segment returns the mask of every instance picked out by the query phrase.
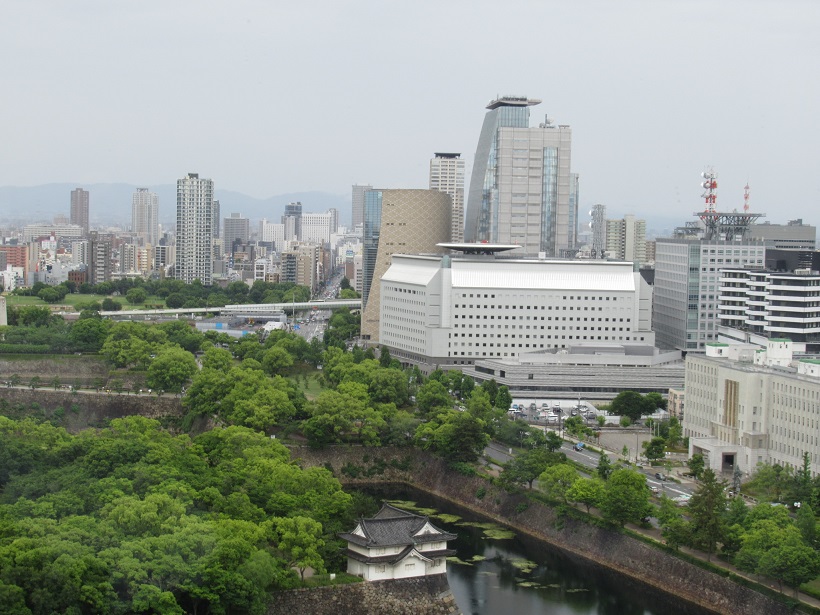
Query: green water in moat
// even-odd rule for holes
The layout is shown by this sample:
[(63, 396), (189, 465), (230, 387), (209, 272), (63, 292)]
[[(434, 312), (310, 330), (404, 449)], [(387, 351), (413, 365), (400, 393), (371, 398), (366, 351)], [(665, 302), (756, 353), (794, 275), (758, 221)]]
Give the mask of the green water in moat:
[[(448, 545), (457, 550), (456, 560), (448, 561), (448, 581), (462, 613), (470, 615), (705, 615), (707, 611), (585, 560), (567, 555), (542, 542), (519, 536), (503, 527), (485, 523), (463, 511), (420, 492), (392, 491), (372, 494), (385, 499), (415, 501), (419, 507), (436, 509), (430, 518), (437, 527), (458, 534), (458, 539)], [(456, 516), (460, 519), (454, 522), (451, 516)]]

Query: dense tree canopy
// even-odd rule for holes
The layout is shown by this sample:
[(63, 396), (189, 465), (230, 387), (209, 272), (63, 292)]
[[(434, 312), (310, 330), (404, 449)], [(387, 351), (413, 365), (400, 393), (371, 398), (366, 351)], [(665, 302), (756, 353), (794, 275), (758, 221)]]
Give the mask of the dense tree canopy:
[(108, 429), (71, 436), (62, 430), (28, 420), (16, 422), (0, 416), (0, 454), (8, 471), (0, 499), (0, 592), (6, 612), (32, 613), (207, 612), (257, 613), (264, 611), (270, 589), (292, 586), (306, 566), (323, 570), (330, 545), (336, 550), (334, 534), (350, 523), (351, 499), (325, 469), (302, 470), (291, 464), (289, 452), (275, 441), (240, 426), (213, 430), (195, 438), (166, 434), (155, 421), (137, 417), (113, 421)]

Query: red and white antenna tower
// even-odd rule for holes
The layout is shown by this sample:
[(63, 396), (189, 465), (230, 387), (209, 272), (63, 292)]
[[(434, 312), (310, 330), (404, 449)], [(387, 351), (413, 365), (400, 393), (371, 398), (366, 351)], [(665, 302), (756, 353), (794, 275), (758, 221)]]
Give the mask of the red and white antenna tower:
[(716, 210), (716, 194), (717, 186), (716, 175), (713, 170), (711, 170), (702, 173), (701, 175), (704, 181), (701, 183), (701, 187), (704, 188), (704, 192), (702, 196), (705, 200), (705, 213), (714, 213)]
[(745, 213), (749, 211), (749, 206), (750, 188), (748, 184), (749, 183), (747, 183), (744, 188), (744, 206), (743, 208)]

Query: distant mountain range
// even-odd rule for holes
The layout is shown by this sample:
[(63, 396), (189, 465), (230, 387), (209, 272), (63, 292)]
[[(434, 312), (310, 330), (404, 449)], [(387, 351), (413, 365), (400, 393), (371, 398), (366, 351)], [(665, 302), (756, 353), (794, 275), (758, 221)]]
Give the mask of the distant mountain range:
[[(25, 224), (35, 222), (51, 222), (56, 215), (70, 216), (70, 192), (79, 186), (89, 191), (89, 214), (91, 226), (130, 225), (132, 196), (138, 187), (145, 187), (159, 195), (159, 219), (162, 224), (174, 224), (176, 212), (176, 185), (140, 186), (122, 183), (104, 184), (81, 184), (56, 183), (27, 187), (5, 186), (0, 188), (0, 223)], [(231, 212), (237, 212), (250, 219), (254, 223), (262, 218), (278, 222), (286, 204), (292, 202), (302, 202), (304, 212), (323, 212), (331, 208), (338, 209), (340, 222), (349, 226), (351, 215), (351, 195), (339, 195), (321, 192), (305, 192), (276, 195), (265, 199), (258, 199), (238, 192), (217, 189), (215, 196), (220, 202), (220, 217), (229, 217)]]

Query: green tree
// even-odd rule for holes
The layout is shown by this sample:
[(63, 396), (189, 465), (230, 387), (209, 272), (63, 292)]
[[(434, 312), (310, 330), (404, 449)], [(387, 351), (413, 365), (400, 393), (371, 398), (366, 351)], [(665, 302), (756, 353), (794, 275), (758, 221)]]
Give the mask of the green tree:
[(556, 432), (552, 431), (548, 431), (546, 434), (546, 447), (549, 452), (554, 452), (559, 450), (563, 444), (563, 440)]
[(72, 347), (78, 351), (85, 352), (98, 352), (102, 347), (108, 333), (108, 322), (98, 316), (94, 317), (82, 318), (72, 324), (68, 333), (68, 337)]
[(722, 541), (724, 533), (724, 514), (726, 510), (725, 482), (719, 481), (711, 469), (706, 469), (703, 473), (701, 482), (697, 490), (693, 494), (688, 504), (690, 518), (692, 542), (694, 546), (706, 552), (709, 559), (717, 550), (718, 544)]
[(761, 558), (758, 569), (759, 573), (777, 580), (780, 584), (785, 583), (794, 589), (794, 597), (797, 598), (800, 585), (816, 578), (820, 570), (820, 557), (814, 549), (796, 541), (785, 544), (779, 544), (767, 551)]
[(42, 384), (42, 381), (40, 377), (35, 375), (30, 380), (29, 385), (31, 389), (39, 388)]
[(642, 474), (626, 468), (620, 468), (613, 471), (606, 485), (601, 504), (601, 511), (606, 519), (621, 526), (630, 521), (635, 522), (645, 517), (650, 508), (649, 501), (649, 491), (646, 487), (646, 479)]
[(302, 516), (273, 519), (276, 549), (284, 556), (288, 566), (297, 568), (303, 581), (306, 568), (312, 568), (319, 574), (325, 571), (324, 562), (319, 550), (325, 545), (322, 536), (322, 525), (313, 519)]
[(659, 437), (653, 437), (651, 441), (645, 442), (643, 443), (645, 458), (652, 460), (665, 458), (666, 439)]
[(371, 399), (377, 403), (393, 403), (397, 406), (402, 406), (406, 405), (409, 399), (409, 393), (407, 375), (402, 371), (389, 368), (378, 368), (371, 373), (368, 389)]
[(507, 411), (511, 407), (513, 400), (508, 387), (505, 385), (500, 386), (496, 395), (495, 403), (495, 407)]
[(132, 288), (126, 292), (126, 299), (129, 304), (136, 305), (140, 305), (144, 303), (148, 296), (145, 290), (141, 288)]
[(578, 478), (567, 491), (566, 496), (570, 501), (585, 505), (588, 514), (592, 506), (598, 506), (603, 497), (604, 489), (604, 481), (598, 478)]
[(266, 372), (271, 375), (275, 375), (279, 374), (284, 375), (294, 365), (294, 359), (288, 351), (279, 346), (273, 346), (266, 351), (262, 360), (262, 365)]
[(549, 497), (567, 504), (568, 498), (568, 492), (575, 482), (579, 480), (580, 476), (575, 468), (568, 464), (558, 464), (547, 468), (538, 478), (539, 486)]
[(596, 472), (598, 477), (603, 481), (607, 481), (609, 478), (613, 470), (613, 467), (610, 458), (602, 451), (600, 455), (598, 464), (596, 468)]
[(517, 455), (504, 465), (500, 478), (503, 485), (510, 486), (521, 484), (527, 484), (529, 489), (532, 489), (533, 483), (548, 467), (566, 461), (566, 456), (562, 453), (550, 452), (544, 449), (529, 449)]
[(693, 477), (699, 480), (703, 474), (705, 467), (705, 460), (703, 455), (699, 453), (696, 453), (688, 460), (687, 464), (691, 473)]
[(424, 448), (432, 448), (447, 460), (457, 462), (473, 462), (477, 460), (489, 440), (489, 435), (484, 431), (485, 426), (483, 421), (467, 412), (449, 411), (438, 415), (432, 420), (420, 425), (416, 433), (416, 441)]
[(633, 391), (621, 391), (613, 400), (610, 405), (610, 413), (627, 417), (633, 422), (640, 420), (641, 416), (647, 411), (647, 405), (643, 397), (640, 393)]
[(122, 304), (115, 300), (107, 297), (102, 300), (102, 311), (118, 311), (122, 309)]
[(420, 386), (416, 396), (416, 402), (420, 411), (425, 414), (430, 414), (437, 410), (445, 409), (450, 407), (452, 403), (452, 399), (445, 386), (440, 382), (436, 380), (429, 380), (421, 386)]
[(186, 383), (197, 373), (198, 369), (196, 361), (192, 354), (178, 347), (169, 347), (158, 354), (148, 369), (146, 382), (149, 387), (172, 392), (179, 392)]

